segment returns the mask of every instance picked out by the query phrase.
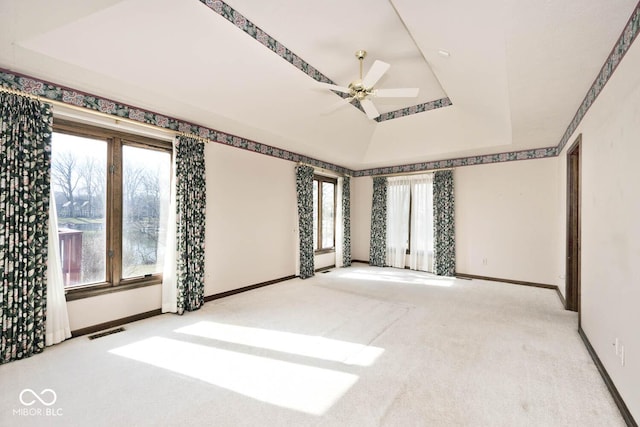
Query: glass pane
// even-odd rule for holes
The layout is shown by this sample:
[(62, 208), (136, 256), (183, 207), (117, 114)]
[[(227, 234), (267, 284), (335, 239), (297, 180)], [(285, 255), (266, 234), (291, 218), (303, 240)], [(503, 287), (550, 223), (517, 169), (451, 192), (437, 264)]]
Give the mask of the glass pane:
[(332, 183), (322, 182), (322, 248), (330, 248), (334, 246), (334, 231), (335, 203), (334, 197), (335, 185)]
[(313, 184), (313, 244), (314, 249), (318, 249), (318, 181), (314, 179)]
[(51, 181), (54, 190), (59, 231), (58, 235), (63, 275), (65, 286), (102, 282), (106, 280), (106, 181), (107, 141), (56, 133), (52, 135), (52, 158)]
[(170, 188), (171, 154), (167, 152), (129, 146), (123, 146), (122, 204), (123, 208), (122, 219), (123, 223), (122, 246), (122, 277), (127, 278), (143, 276), (162, 272), (163, 266)]

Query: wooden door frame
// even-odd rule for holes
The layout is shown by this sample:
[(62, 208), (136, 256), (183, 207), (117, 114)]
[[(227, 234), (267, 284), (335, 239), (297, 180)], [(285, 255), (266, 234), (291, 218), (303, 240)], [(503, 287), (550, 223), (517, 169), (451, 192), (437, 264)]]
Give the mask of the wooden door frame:
[(566, 309), (578, 312), (580, 327), (581, 285), (581, 185), (582, 187), (581, 172), (582, 166), (581, 145), (582, 135), (579, 135), (567, 152), (567, 206), (566, 263), (566, 280), (565, 285)]

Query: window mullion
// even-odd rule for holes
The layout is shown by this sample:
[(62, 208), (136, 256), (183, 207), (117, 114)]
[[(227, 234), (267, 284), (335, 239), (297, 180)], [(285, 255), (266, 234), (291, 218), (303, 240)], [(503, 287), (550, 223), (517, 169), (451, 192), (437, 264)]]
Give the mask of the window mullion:
[(122, 142), (120, 138), (111, 138), (109, 148), (109, 173), (107, 198), (108, 220), (107, 240), (108, 244), (108, 273), (113, 286), (119, 285), (122, 275), (122, 237), (121, 233), (122, 227)]

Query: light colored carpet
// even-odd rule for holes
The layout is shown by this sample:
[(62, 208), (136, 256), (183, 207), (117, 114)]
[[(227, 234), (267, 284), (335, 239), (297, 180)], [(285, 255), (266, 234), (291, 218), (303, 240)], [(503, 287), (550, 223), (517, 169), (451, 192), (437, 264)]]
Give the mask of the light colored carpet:
[[(0, 366), (0, 426), (131, 426), (135, 425), (286, 426), (624, 426), (624, 422), (577, 333), (577, 316), (562, 309), (555, 291), (476, 280), (442, 279), (429, 274), (357, 265), (304, 280), (296, 279), (208, 303), (200, 310), (183, 316), (164, 315), (126, 325), (126, 331), (91, 341), (84, 336), (57, 345), (36, 356)], [(35, 403), (26, 408), (18, 399), (22, 390), (32, 389), (48, 404), (52, 389), (58, 400), (47, 408), (28, 392), (23, 393), (23, 401)]]

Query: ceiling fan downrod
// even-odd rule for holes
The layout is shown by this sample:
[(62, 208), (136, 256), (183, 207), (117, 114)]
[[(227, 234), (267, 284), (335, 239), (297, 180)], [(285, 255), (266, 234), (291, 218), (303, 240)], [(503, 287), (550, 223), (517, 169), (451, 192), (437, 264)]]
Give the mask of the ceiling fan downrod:
[(351, 90), (350, 97), (355, 99), (362, 100), (372, 93), (370, 93), (370, 88), (365, 88), (362, 82), (363, 65), (363, 61), (367, 54), (366, 50), (359, 50), (354, 53), (356, 57), (359, 61), (359, 79), (355, 81), (350, 83), (348, 87)]

